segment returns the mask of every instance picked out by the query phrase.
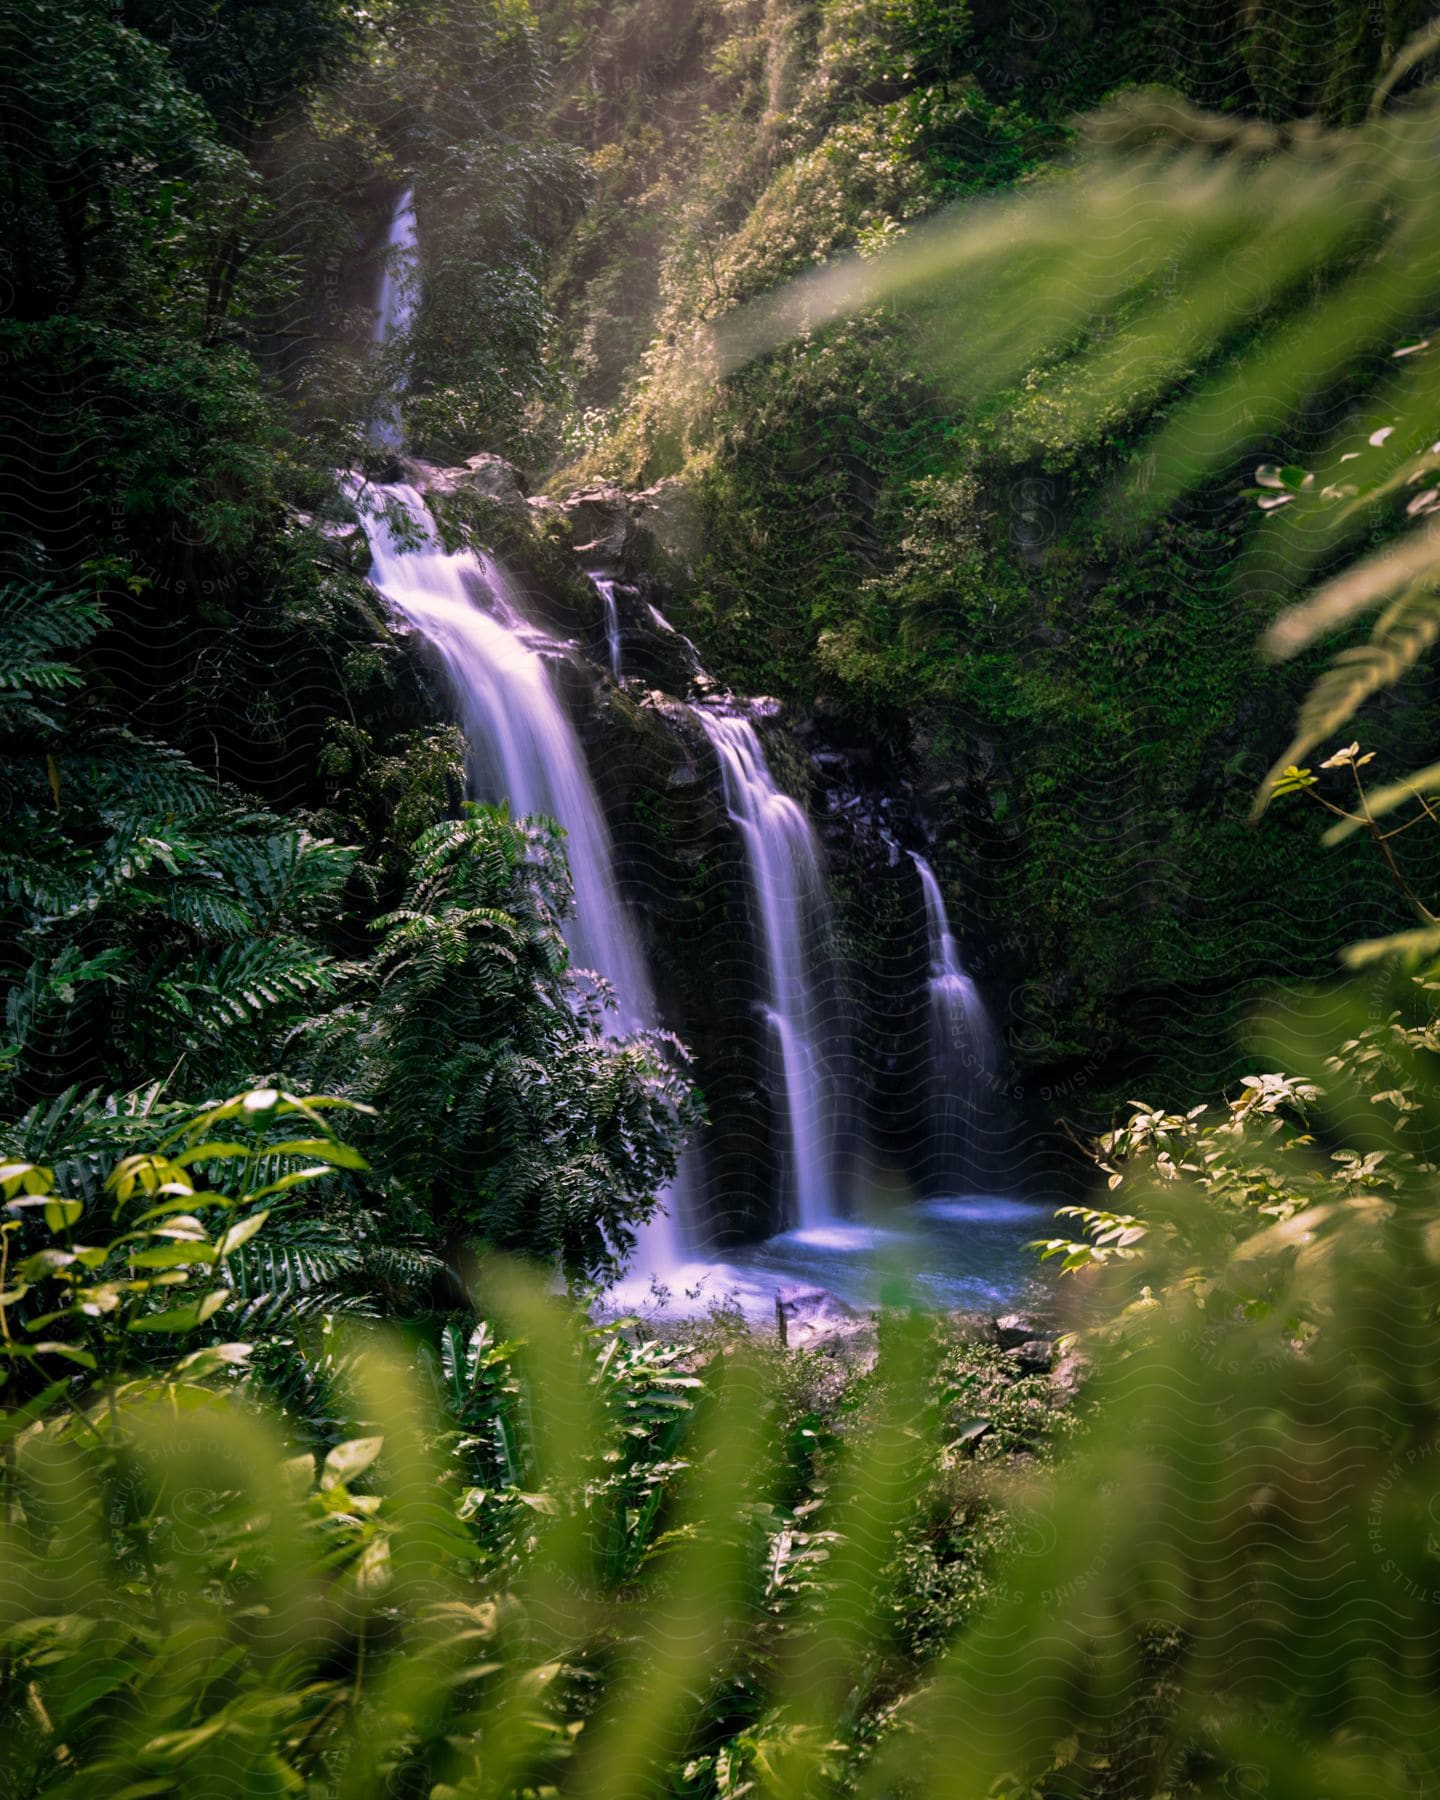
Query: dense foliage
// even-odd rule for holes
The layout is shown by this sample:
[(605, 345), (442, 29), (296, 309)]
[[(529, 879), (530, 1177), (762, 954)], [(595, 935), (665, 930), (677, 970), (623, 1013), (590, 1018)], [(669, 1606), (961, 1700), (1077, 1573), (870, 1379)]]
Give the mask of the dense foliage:
[[(1440, 1781), (1434, 1656), (1440, 1293), (1433, 765), (1435, 594), (1433, 34), (1411, 1), (1326, 0), (1293, 18), (1235, 1), (1027, 10), (915, 0), (400, 0), (33, 2), (0, 20), (0, 172), (7, 198), (0, 469), (0, 978), (0, 1756), (15, 1794), (801, 1797), (1398, 1794)], [(985, 980), (1012, 989), (1010, 1059), (1092, 1113), (1141, 1067), (1159, 1094), (1099, 1139), (1102, 1193), (1036, 1246), (1070, 1289), (1062, 1346), (925, 1314), (897, 1268), (876, 1317), (799, 1354), (723, 1311), (671, 1337), (584, 1308), (658, 1207), (700, 1110), (679, 1044), (611, 1032), (612, 997), (565, 949), (571, 882), (555, 825), (464, 803), (465, 753), (423, 664), (377, 614), (339, 466), (378, 473), (393, 454), (366, 426), (396, 392), (409, 448), (450, 461), (500, 449), (555, 478), (683, 476), (700, 531), (664, 598), (720, 677), (777, 694), (909, 790), (1002, 946)], [(408, 330), (377, 347), (371, 306), (387, 210), (408, 186), (423, 228)], [(1248, 1072), (1212, 1105), (1205, 1076), (1236, 1064), (1227, 1029), (1266, 976), (1318, 972), (1354, 937), (1365, 989), (1284, 995), (1238, 1051)], [(521, 527), (481, 491), (439, 510), (454, 531), (506, 531), (575, 587), (563, 526)], [(884, 906), (853, 878), (843, 930), (861, 936)], [(1314, 846), (1313, 806), (1360, 855)]]
[[(615, 1274), (675, 1170), (677, 1148), (698, 1109), (678, 1066), (685, 1052), (652, 1033), (621, 1039), (604, 1035), (606, 1012), (615, 1002), (598, 977), (573, 973), (560, 925), (574, 903), (555, 829), (471, 807), (467, 818), (436, 824), (418, 840), (400, 909), (380, 920), (372, 992), (316, 1023), (300, 1053), (308, 1075), (343, 1091), (385, 1099), (376, 1157), (407, 1193), (423, 1196), (427, 1214), (449, 1241), (555, 1254), (572, 1275)], [(424, 1118), (423, 1136), (404, 1122)]]
[[(1309, 670), (1264, 667), (1253, 651), (1274, 596), (1241, 569), (1238, 495), (1259, 462), (1315, 470), (1313, 498), (1329, 485), (1320, 460), (1366, 444), (1358, 417), (1341, 445), (1334, 410), (1358, 401), (1379, 426), (1388, 361), (1432, 285), (1424, 201), (1386, 236), (1384, 206), (1424, 177), (1426, 118), (1392, 111), (1365, 127), (1377, 80), (1425, 20), (1420, 9), (1330, 5), (1282, 22), (1231, 6), (929, 9), (832, 6), (686, 12), (684, 30), (660, 29), (644, 5), (621, 9), (612, 49), (579, 48), (565, 114), (592, 142), (598, 199), (556, 278), (592, 406), (581, 470), (631, 482), (678, 470), (698, 503), (699, 549), (670, 609), (714, 667), (751, 691), (780, 693), (838, 743), (873, 746), (916, 790), (962, 917), (971, 967), (1007, 1000), (1012, 1086), (1028, 1099), (1063, 1093), (1072, 1117), (1100, 1125), (1138, 1082), (1159, 1076), (1195, 1097), (1245, 1068), (1236, 1030), (1265, 980), (1326, 971), (1349, 938), (1403, 918), (1379, 870), (1362, 860), (1321, 868), (1302, 853), (1307, 828), (1289, 814), (1250, 830), (1253, 790), (1289, 741), (1285, 727)], [(1081, 108), (1159, 81), (1172, 97), (1116, 107), (1101, 136), (1148, 146), (1168, 182), (1139, 200), (1123, 170), (1078, 181), (1067, 164)], [(721, 382), (707, 350), (775, 283), (813, 270), (829, 283), (757, 333), (774, 349)], [(1198, 412), (1225, 403), (1218, 346), (1289, 358), (1279, 380), (1257, 362), (1236, 380), (1266, 385), (1266, 409), (1239, 435)], [(1386, 760), (1432, 729), (1426, 692), (1399, 695), (1371, 732)], [(1303, 344), (1304, 272), (1333, 282), (1340, 335)], [(963, 207), (948, 238), (923, 222), (943, 204), (994, 198), (1017, 183), (1030, 208)], [(1183, 482), (1155, 479), (1154, 440), (1194, 455)], [(905, 275), (943, 267), (928, 331)], [(1429, 69), (1423, 53), (1395, 75), (1396, 101)], [(1236, 151), (1222, 192), (1204, 184), (1227, 144)], [(829, 330), (839, 274), (855, 302)], [(1172, 90), (1225, 112), (1199, 121)], [(638, 91), (652, 100), (646, 131), (631, 116)], [(1185, 383), (1213, 365), (1215, 392)]]

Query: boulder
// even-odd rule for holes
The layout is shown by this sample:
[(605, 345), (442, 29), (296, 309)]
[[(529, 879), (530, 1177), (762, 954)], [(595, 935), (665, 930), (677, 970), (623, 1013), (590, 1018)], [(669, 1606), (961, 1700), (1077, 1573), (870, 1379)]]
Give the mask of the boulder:
[(574, 491), (557, 502), (558, 509), (569, 525), (576, 556), (589, 566), (600, 565), (627, 572), (635, 565), (634, 541), (639, 509), (630, 495), (620, 488), (606, 483)]
[(1022, 1375), (1049, 1373), (1055, 1362), (1055, 1346), (1049, 1339), (1034, 1338), (1011, 1348), (1006, 1352)]
[(1073, 1400), (1080, 1391), (1091, 1372), (1092, 1366), (1090, 1359), (1072, 1346), (1065, 1351), (1053, 1367), (1052, 1384), (1062, 1399)]
[(529, 501), (530, 507), (559, 513), (568, 523), (576, 555), (588, 566), (602, 566), (630, 576), (664, 569), (665, 564), (689, 574), (698, 558), (701, 538), (699, 510), (680, 478), (669, 476), (648, 489), (633, 493), (610, 483), (596, 483), (556, 499), (541, 497)]
[(775, 1302), (776, 1331), (781, 1340), (789, 1348), (816, 1351), (837, 1356), (854, 1367), (870, 1366), (878, 1349), (875, 1322), (824, 1289), (791, 1289), (778, 1292)]
[(337, 565), (358, 574), (367, 574), (373, 561), (369, 541), (361, 525), (355, 522), (327, 521), (320, 522), (320, 530), (326, 542), (329, 555)]
[(372, 555), (364, 529), (357, 521), (317, 517), (314, 513), (288, 506), (287, 511), (294, 524), (302, 530), (318, 532), (324, 543), (322, 559), (332, 566), (363, 574), (370, 570)]
[(1031, 1316), (1015, 1313), (993, 1319), (991, 1327), (991, 1334), (994, 1342), (1004, 1349), (1013, 1349), (1037, 1340), (1053, 1340), (1056, 1334)]
[(406, 475), (427, 491), (447, 492), (468, 491), (507, 510), (525, 513), (529, 504), (522, 474), (514, 464), (493, 453), (480, 453), (466, 460), (465, 464), (441, 468), (416, 461), (409, 464)]
[(703, 536), (700, 510), (693, 496), (681, 478), (672, 475), (635, 494), (634, 501), (641, 510), (640, 521), (664, 556), (686, 574), (692, 573), (699, 557)]
[(516, 466), (497, 455), (484, 453), (467, 459), (462, 471), (451, 471), (454, 485), (471, 489), (481, 496), (507, 508), (525, 510), (527, 501), (523, 478)]

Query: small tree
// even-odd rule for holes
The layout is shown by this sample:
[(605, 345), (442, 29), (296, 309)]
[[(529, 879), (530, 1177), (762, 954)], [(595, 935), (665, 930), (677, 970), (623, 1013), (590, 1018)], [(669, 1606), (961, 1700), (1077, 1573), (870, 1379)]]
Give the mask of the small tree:
[(633, 1227), (652, 1215), (698, 1109), (693, 1091), (677, 1065), (686, 1053), (664, 1033), (606, 1036), (602, 1024), (613, 997), (600, 977), (572, 969), (561, 926), (573, 898), (557, 828), (545, 821), (512, 820), (505, 810), (471, 805), (462, 819), (439, 823), (420, 837), (403, 906), (383, 920), (377, 984), (369, 1001), (319, 1026), (312, 1047), (330, 1078), (384, 1103), (376, 1158), (435, 1218), (450, 1241), (479, 1241), (562, 1263), (571, 1278), (599, 1278), (616, 1271), (633, 1244)]

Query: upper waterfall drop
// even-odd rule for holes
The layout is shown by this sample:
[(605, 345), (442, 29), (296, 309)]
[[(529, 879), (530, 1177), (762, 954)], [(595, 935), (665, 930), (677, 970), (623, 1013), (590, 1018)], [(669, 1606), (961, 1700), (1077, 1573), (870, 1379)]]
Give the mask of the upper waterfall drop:
[[(407, 189), (399, 197), (387, 232), (381, 281), (371, 340), (382, 347), (402, 338), (409, 329), (415, 313), (418, 272), (418, 241), (413, 189)], [(399, 450), (403, 440), (398, 401), (409, 381), (405, 369), (396, 370), (390, 392), (370, 426), (370, 438), (377, 448)]]
[(577, 963), (599, 971), (615, 987), (625, 1030), (653, 1023), (648, 974), (615, 884), (610, 837), (574, 731), (552, 687), (542, 653), (549, 641), (516, 618), (501, 571), (491, 561), (468, 552), (448, 553), (437, 542), (422, 495), (408, 484), (392, 484), (380, 490), (403, 526), (399, 534), (384, 509), (367, 523), (373, 554), (372, 580), (401, 615), (416, 627), (439, 654), (455, 691), (472, 756), (472, 780), (477, 792), (508, 801), (513, 813), (551, 816), (565, 827), (577, 908), (566, 934)]

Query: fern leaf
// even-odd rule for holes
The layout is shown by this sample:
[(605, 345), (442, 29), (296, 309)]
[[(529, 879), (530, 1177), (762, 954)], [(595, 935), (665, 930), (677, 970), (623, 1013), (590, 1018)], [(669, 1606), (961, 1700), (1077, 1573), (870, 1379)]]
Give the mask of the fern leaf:
[(1274, 784), (1284, 769), (1299, 762), (1312, 748), (1343, 725), (1366, 700), (1394, 684), (1440, 639), (1440, 598), (1428, 581), (1409, 590), (1382, 615), (1368, 644), (1340, 651), (1331, 667), (1315, 681), (1300, 710), (1295, 737), (1272, 768), (1255, 803), (1254, 814), (1264, 811)]

